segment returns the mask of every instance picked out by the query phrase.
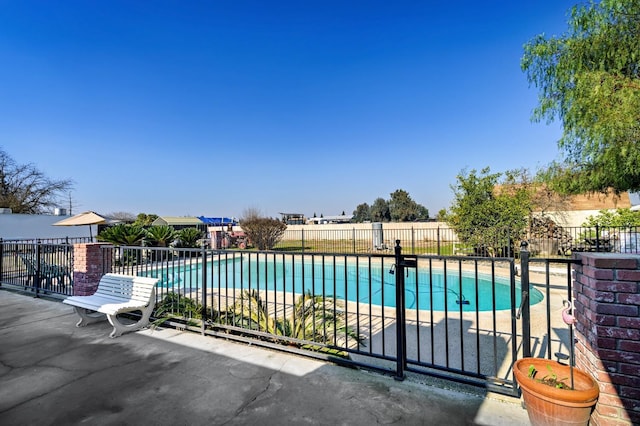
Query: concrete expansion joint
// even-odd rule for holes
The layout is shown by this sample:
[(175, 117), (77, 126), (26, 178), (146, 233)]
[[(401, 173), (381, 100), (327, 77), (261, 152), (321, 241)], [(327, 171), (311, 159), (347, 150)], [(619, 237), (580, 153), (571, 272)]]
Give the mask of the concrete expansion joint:
[[(21, 321), (19, 325), (20, 326), (30, 325), (30, 324), (43, 322), (42, 321), (41, 319), (34, 319), (30, 321)], [(73, 311), (68, 311), (70, 312), (50, 317), (51, 319), (55, 319), (65, 317), (71, 315), (73, 315)], [(0, 330), (8, 329), (10, 328), (12, 329), (16, 327), (15, 323), (10, 325), (2, 327), (0, 327)]]
[[(7, 406), (4, 410), (0, 410), (0, 414), (7, 412), (26, 404), (29, 404), (30, 402), (39, 400), (39, 399), (66, 387), (75, 383), (91, 375), (91, 373), (86, 373), (83, 375), (75, 378), (67, 382), (63, 383), (56, 387), (48, 389), (45, 391), (35, 394), (31, 397), (25, 399), (18, 403), (11, 406)], [(68, 371), (58, 367), (53, 367), (45, 366), (47, 368), (51, 368), (66, 371)], [(16, 370), (29, 368), (32, 369), (32, 365), (31, 367), (15, 367)]]
[(0, 377), (7, 374), (7, 373), (12, 371), (14, 368), (18, 368), (1, 361), (0, 362), (0, 368), (5, 369), (5, 368), (8, 369), (8, 372), (1, 374), (0, 373)]
[(241, 405), (235, 412), (235, 416), (242, 414), (245, 410), (255, 402), (261, 398), (261, 397), (269, 392), (272, 384), (272, 380), (275, 373), (268, 375), (264, 388), (255, 393), (253, 397)]
[[(89, 375), (91, 370), (87, 368), (84, 369), (80, 368), (66, 368), (59, 365), (54, 365), (47, 363), (48, 359), (45, 359), (35, 364), (36, 367), (50, 369), (48, 370), (60, 371), (66, 373), (85, 373), (83, 377)], [(71, 350), (60, 353), (56, 353), (56, 357), (63, 356), (67, 353), (72, 352)], [(15, 367), (18, 368), (23, 368), (21, 367)]]

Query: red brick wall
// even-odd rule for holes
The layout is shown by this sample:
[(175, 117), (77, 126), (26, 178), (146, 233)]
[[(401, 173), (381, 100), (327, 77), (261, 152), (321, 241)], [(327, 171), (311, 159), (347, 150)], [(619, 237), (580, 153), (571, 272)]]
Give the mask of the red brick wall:
[(111, 245), (102, 243), (85, 243), (81, 244), (74, 244), (74, 295), (92, 295), (96, 290), (99, 282), (104, 273), (111, 271), (103, 271), (104, 265), (112, 265), (111, 259), (103, 259), (103, 256), (111, 256), (112, 250), (102, 250), (101, 247)]
[(591, 424), (600, 425), (625, 425), (640, 424), (640, 255), (604, 253), (579, 253), (576, 257), (583, 262), (574, 268), (574, 292), (575, 314), (578, 320), (576, 327), (576, 366), (591, 373), (600, 384), (600, 396), (595, 410), (591, 418)]

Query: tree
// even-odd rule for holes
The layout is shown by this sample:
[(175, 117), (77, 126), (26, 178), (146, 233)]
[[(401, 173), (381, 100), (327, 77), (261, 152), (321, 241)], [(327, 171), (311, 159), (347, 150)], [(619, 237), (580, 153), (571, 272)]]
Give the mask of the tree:
[(389, 222), (391, 219), (388, 202), (382, 198), (377, 198), (371, 207), (370, 214), (371, 221), (376, 222)]
[(366, 221), (379, 222), (385, 222), (396, 221), (401, 222), (421, 220), (427, 220), (429, 217), (429, 212), (427, 208), (415, 202), (409, 195), (407, 191), (399, 189), (389, 195), (392, 197), (387, 201), (379, 196), (370, 207), (367, 203), (359, 204), (353, 214), (352, 222), (362, 222)]
[(533, 179), (529, 179), (527, 170), (521, 170), (521, 185), (526, 186), (530, 188), (531, 200), (532, 208), (543, 217), (548, 217), (551, 212), (556, 216), (564, 216), (566, 211), (571, 210), (571, 197), (564, 193), (556, 191), (548, 183), (547, 171), (541, 171)]
[(353, 222), (360, 223), (371, 220), (371, 210), (370, 206), (366, 203), (362, 203), (356, 207), (356, 209), (353, 213)]
[[(249, 207), (245, 209), (244, 209), (242, 213), (242, 215), (240, 221), (247, 221), (263, 217), (263, 215), (260, 209), (256, 207)], [(314, 212), (314, 216), (315, 218), (315, 214)]]
[(407, 191), (399, 189), (390, 194), (391, 197), (388, 203), (391, 220), (401, 222), (420, 220), (424, 220), (428, 219), (428, 210), (414, 201), (409, 195)]
[[(481, 170), (479, 175), (475, 169), (468, 172), (462, 171), (457, 177), (457, 184), (451, 188), (454, 192), (454, 200), (447, 216), (447, 222), (456, 232), (461, 241), (479, 250), (482, 254), (494, 256), (511, 254), (503, 252), (505, 247), (512, 248), (513, 242), (523, 236), (527, 223), (527, 219), (531, 211), (531, 199), (529, 187), (518, 184), (518, 172), (506, 172), (504, 182), (500, 180), (502, 173), (491, 173), (488, 167)], [(497, 189), (500, 182), (504, 183), (502, 191)]]
[(429, 211), (425, 206), (418, 204), (417, 205), (416, 220), (428, 220), (429, 218)]
[(134, 224), (144, 227), (149, 226), (153, 225), (152, 224), (159, 216), (155, 214), (139, 213), (136, 218), (134, 222)]
[(597, 226), (606, 228), (609, 227), (617, 227), (627, 228), (640, 226), (640, 211), (633, 211), (627, 208), (623, 209), (618, 209), (614, 211), (604, 210), (599, 211), (598, 215), (595, 216), (591, 215), (587, 217), (585, 222), (581, 225), (584, 227), (595, 227)]
[(243, 219), (239, 222), (242, 228), (253, 245), (259, 250), (271, 250), (282, 238), (287, 227), (286, 224), (276, 219), (260, 217), (254, 217), (247, 219)]
[(53, 208), (60, 205), (60, 198), (72, 188), (72, 181), (67, 179), (61, 180), (55, 180), (47, 177), (32, 164), (18, 165), (4, 150), (0, 149), (0, 207), (10, 208), (13, 213), (30, 214), (39, 214), (51, 212)]
[(132, 223), (136, 220), (136, 216), (131, 213), (127, 212), (112, 212), (105, 215), (107, 216), (107, 217), (113, 220), (119, 221), (127, 223)]
[(566, 158), (549, 166), (548, 177), (554, 188), (566, 193), (605, 192), (611, 188), (617, 193), (624, 191), (636, 191), (640, 189), (640, 50), (640, 0), (603, 0), (599, 2), (592, 1), (587, 5), (574, 7), (570, 16), (568, 32), (562, 36), (549, 38), (539, 35), (527, 43), (521, 65), (530, 83), (539, 88), (539, 103), (533, 114), (535, 121), (559, 119), (563, 125), (563, 134), (558, 145)]

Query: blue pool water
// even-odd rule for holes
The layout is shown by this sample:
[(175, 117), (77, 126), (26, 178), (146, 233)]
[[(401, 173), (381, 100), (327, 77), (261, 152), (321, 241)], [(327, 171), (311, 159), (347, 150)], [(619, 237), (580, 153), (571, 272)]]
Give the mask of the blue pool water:
[[(216, 263), (208, 270), (206, 280), (208, 289), (225, 288), (271, 290), (300, 293), (306, 292), (349, 301), (358, 301), (380, 306), (395, 307), (395, 275), (375, 266), (338, 263), (315, 263), (286, 260), (263, 262), (241, 262), (237, 259)], [(477, 311), (506, 310), (511, 308), (511, 286), (508, 278), (496, 277), (493, 283), (489, 276), (479, 275), (476, 286), (476, 276), (463, 274), (461, 278), (457, 271), (448, 271), (446, 275), (440, 270), (419, 269), (417, 280), (415, 269), (410, 269), (405, 279), (405, 304), (407, 309), (445, 311), (445, 305), (448, 311)], [(192, 266), (171, 268), (161, 273), (161, 285), (171, 291), (196, 289), (202, 286), (202, 265)], [(539, 303), (543, 298), (542, 292), (530, 287), (530, 304)], [(517, 282), (515, 292), (515, 307), (520, 305), (520, 286)]]

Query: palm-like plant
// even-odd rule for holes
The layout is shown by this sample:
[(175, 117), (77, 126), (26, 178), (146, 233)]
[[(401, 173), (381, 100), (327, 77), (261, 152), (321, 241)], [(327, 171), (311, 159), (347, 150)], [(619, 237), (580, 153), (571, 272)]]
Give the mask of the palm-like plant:
[(139, 225), (125, 224), (118, 224), (102, 231), (97, 237), (98, 241), (103, 241), (111, 243), (117, 246), (121, 246), (119, 251), (119, 258), (115, 261), (121, 265), (131, 265), (139, 263), (141, 259), (141, 255), (140, 251), (131, 249), (125, 250), (122, 246), (141, 246), (146, 235), (145, 229)]
[(203, 232), (196, 228), (184, 228), (177, 232), (177, 247), (184, 248), (199, 248), (198, 241), (203, 238)]
[(309, 292), (305, 292), (303, 296), (296, 301), (291, 319), (284, 323), (292, 329), (286, 331), (292, 336), (303, 339), (310, 340), (317, 342), (341, 342), (348, 343), (348, 339), (353, 339), (359, 343), (363, 343), (364, 338), (358, 335), (357, 331), (347, 325), (342, 303), (335, 302), (331, 299), (327, 299), (320, 295), (313, 295)]
[(243, 292), (239, 300), (226, 312), (225, 319), (234, 325), (245, 328), (262, 331), (274, 335), (327, 344), (339, 345), (346, 344), (352, 339), (361, 345), (364, 340), (352, 327), (348, 326), (341, 302), (328, 299), (306, 292), (296, 300), (292, 311), (288, 317), (274, 317), (256, 290)]
[(117, 225), (104, 229), (97, 237), (98, 241), (103, 241), (111, 243), (115, 245), (134, 246), (141, 246), (146, 234), (144, 228), (138, 225), (126, 224), (117, 224)]
[(280, 325), (275, 319), (271, 317), (266, 303), (261, 298), (258, 292), (254, 290), (248, 290), (243, 293), (235, 304), (228, 309), (224, 318), (227, 322), (239, 327), (262, 331), (272, 334), (283, 336), (284, 334)]
[(197, 322), (192, 320), (201, 320), (203, 316), (203, 305), (192, 299), (174, 292), (169, 292), (164, 297), (156, 306), (154, 312), (156, 318), (158, 318), (153, 324), (154, 326), (158, 326), (170, 319), (179, 319), (184, 321), (189, 325), (197, 325)]
[(158, 225), (147, 228), (146, 233), (146, 240), (149, 246), (160, 247), (169, 247), (172, 242), (176, 239), (177, 233), (173, 227), (166, 225)]

